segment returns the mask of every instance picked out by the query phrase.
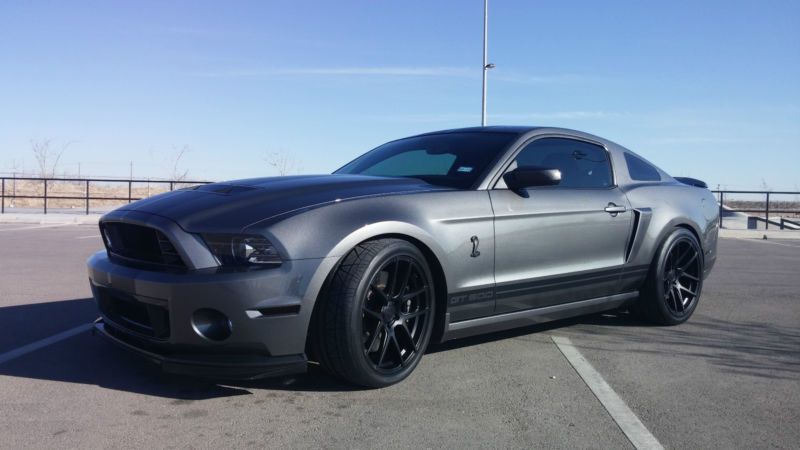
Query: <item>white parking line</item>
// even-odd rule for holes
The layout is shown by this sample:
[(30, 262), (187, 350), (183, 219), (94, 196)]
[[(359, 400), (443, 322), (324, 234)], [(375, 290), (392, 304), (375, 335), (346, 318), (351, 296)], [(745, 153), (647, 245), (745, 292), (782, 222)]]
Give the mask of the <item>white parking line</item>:
[(100, 238), (100, 235), (98, 234), (94, 234), (96, 235), (82, 236), (77, 237), (74, 239), (83, 239), (96, 238)]
[(581, 354), (568, 338), (564, 337), (553, 336), (552, 340), (579, 375), (584, 381), (636, 449), (663, 449), (663, 447), (638, 418), (602, 377)]
[(31, 343), (7, 352), (0, 355), (0, 364), (7, 362), (35, 351), (47, 346), (71, 337), (83, 332), (87, 331), (92, 328), (93, 324), (89, 323), (90, 324), (84, 324), (41, 340)]

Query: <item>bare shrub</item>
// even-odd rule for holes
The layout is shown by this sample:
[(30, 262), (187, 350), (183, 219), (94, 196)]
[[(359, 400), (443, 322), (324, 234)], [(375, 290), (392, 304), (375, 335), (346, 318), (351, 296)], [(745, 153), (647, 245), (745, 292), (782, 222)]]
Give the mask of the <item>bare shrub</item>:
[(180, 167), (181, 161), (184, 156), (192, 150), (188, 145), (184, 145), (179, 148), (173, 145), (173, 151), (171, 159), (171, 168), (170, 179), (174, 181), (183, 181), (187, 179), (188, 175), (188, 169), (181, 169)]
[(38, 176), (42, 178), (51, 178), (55, 177), (62, 155), (72, 142), (68, 142), (59, 146), (54, 145), (51, 139), (31, 139), (31, 148), (37, 164)]
[(282, 151), (269, 152), (265, 158), (267, 165), (273, 168), (279, 176), (283, 176), (299, 172), (300, 168), (299, 162), (294, 157), (287, 153)]

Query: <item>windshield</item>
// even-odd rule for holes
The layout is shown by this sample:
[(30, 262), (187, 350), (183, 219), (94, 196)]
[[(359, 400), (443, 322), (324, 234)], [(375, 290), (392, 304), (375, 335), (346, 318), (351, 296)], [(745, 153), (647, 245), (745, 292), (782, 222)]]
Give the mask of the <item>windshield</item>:
[(385, 144), (363, 155), (335, 172), (337, 174), (356, 174), (391, 177), (409, 177), (421, 179), (430, 184), (461, 189), (470, 189), (502, 153), (517, 135), (512, 133), (479, 133), (448, 133), (429, 135), (403, 139)]

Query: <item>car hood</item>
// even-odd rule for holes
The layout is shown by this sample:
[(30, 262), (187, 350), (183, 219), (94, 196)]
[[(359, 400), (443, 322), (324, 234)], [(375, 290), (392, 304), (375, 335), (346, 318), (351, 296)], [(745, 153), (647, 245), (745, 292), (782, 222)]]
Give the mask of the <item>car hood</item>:
[(448, 189), (431, 185), (414, 178), (392, 178), (355, 175), (307, 175), (248, 179), (208, 184), (161, 194), (126, 205), (115, 211), (134, 211), (158, 215), (175, 221), (185, 230), (191, 232), (235, 232), (255, 223), (302, 210), (363, 197), (403, 194)]

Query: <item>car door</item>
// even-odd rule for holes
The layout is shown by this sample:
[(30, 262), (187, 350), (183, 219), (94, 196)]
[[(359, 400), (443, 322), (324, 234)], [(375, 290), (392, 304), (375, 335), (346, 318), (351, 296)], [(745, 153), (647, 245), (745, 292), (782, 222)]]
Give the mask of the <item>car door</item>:
[(495, 247), (496, 313), (535, 308), (601, 297), (618, 293), (632, 216), (626, 196), (616, 187), (608, 151), (600, 144), (567, 137), (542, 137), (525, 144), (505, 170), (509, 171), (521, 165), (560, 169), (562, 178), (557, 186), (534, 187), (515, 192), (508, 189), (501, 178), (490, 193), (495, 219)]

